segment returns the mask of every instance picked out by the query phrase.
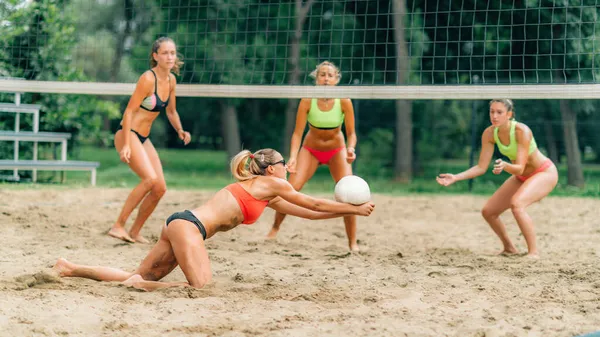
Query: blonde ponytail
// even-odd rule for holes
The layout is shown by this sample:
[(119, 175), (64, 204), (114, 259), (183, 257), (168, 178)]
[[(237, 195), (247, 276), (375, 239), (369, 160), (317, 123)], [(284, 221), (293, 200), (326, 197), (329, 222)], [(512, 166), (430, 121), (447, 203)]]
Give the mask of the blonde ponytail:
[(247, 162), (250, 157), (252, 153), (247, 150), (243, 150), (232, 158), (230, 165), (231, 172), (234, 177), (237, 181), (244, 181), (252, 178), (253, 176), (247, 168)]
[(243, 181), (255, 178), (255, 177), (264, 175), (266, 168), (274, 163), (277, 156), (281, 157), (281, 155), (276, 151), (272, 149), (261, 149), (253, 154), (248, 150), (243, 150), (231, 159), (230, 166), (231, 172), (234, 178), (238, 181)]

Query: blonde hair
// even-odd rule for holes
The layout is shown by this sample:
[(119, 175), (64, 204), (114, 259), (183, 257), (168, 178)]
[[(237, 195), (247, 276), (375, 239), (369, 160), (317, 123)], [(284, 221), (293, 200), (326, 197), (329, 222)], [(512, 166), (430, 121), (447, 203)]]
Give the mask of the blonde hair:
[(507, 110), (507, 112), (513, 112), (512, 118), (513, 120), (515, 119), (514, 104), (512, 100), (510, 99), (505, 98), (501, 99), (493, 99), (489, 102), (490, 108), (493, 103), (500, 103), (504, 105)]
[(252, 154), (249, 150), (243, 150), (231, 159), (230, 166), (231, 172), (235, 179), (239, 181), (243, 181), (255, 178), (255, 177), (265, 175), (265, 171), (268, 166), (275, 164), (278, 158), (282, 157), (280, 153), (273, 149), (268, 148), (259, 150)]
[(319, 69), (324, 66), (330, 66), (330, 67), (334, 68), (335, 71), (337, 76), (338, 82), (341, 78), (341, 73), (338, 67), (333, 64), (333, 63), (328, 61), (324, 61), (316, 66), (315, 70), (312, 71), (309, 75), (311, 78), (316, 79), (318, 74)]
[[(149, 57), (150, 63), (150, 67), (152, 68), (157, 66), (158, 62), (154, 59), (153, 54), (158, 52), (160, 47), (163, 42), (172, 42), (175, 46), (175, 42), (171, 38), (167, 37), (161, 37), (154, 41), (152, 45), (151, 51)], [(177, 75), (180, 75), (180, 71), (181, 67), (184, 63), (181, 59), (179, 54), (177, 54), (173, 67), (170, 71)]]

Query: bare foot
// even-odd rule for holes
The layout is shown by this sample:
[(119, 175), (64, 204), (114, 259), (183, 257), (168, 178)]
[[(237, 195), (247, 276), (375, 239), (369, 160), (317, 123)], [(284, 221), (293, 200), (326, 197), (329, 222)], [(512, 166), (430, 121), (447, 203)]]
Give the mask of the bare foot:
[(538, 253), (536, 252), (534, 253), (529, 253), (524, 256), (527, 258), (534, 259), (538, 259), (540, 258)]
[(352, 253), (356, 253), (360, 252), (360, 249), (357, 243), (354, 243), (349, 245), (349, 248)]
[(135, 274), (123, 282), (122, 283), (122, 284), (132, 288), (148, 291), (140, 285), (145, 280), (139, 274)]
[(267, 239), (276, 239), (277, 233), (278, 235), (279, 228), (272, 228), (268, 234), (267, 237)]
[(519, 254), (518, 251), (510, 251), (504, 250), (496, 255), (506, 257), (515, 256)]
[(134, 239), (130, 237), (123, 227), (114, 225), (107, 234), (110, 236), (127, 242), (134, 243), (135, 241)]
[(509, 248), (507, 248), (505, 247), (501, 252), (496, 255), (503, 256), (507, 256), (505, 257), (513, 256), (519, 254), (519, 251), (513, 246)]
[(63, 258), (59, 258), (55, 264), (52, 269), (54, 271), (61, 277), (69, 277), (71, 274), (75, 266), (74, 264)]
[(141, 235), (139, 234), (137, 235), (130, 235), (136, 243), (138, 243), (147, 244), (151, 242), (149, 241)]

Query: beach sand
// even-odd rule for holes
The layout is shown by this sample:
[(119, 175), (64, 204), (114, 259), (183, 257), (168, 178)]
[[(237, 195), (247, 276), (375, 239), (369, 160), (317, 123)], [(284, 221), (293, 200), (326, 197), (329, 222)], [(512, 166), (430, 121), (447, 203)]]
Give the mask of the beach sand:
[[(359, 218), (358, 235), (362, 253), (350, 255), (342, 220), (311, 221), (287, 217), (276, 241), (265, 240), (275, 212), (268, 209), (256, 224), (217, 234), (207, 242), (214, 282), (204, 289), (174, 288), (147, 293), (113, 283), (104, 283), (78, 278), (57, 278), (49, 269), (60, 256), (79, 264), (101, 265), (134, 270), (152, 245), (124, 243), (106, 235), (130, 190), (122, 189), (86, 188), (70, 189), (0, 190), (0, 336), (536, 336), (572, 336), (600, 329), (600, 200), (550, 197), (530, 207), (529, 212), (535, 221), (541, 257), (538, 261), (522, 257), (500, 257), (501, 244), (481, 216), (480, 211), (487, 198), (478, 196), (373, 196), (377, 207), (370, 218)], [(155, 243), (167, 217), (174, 212), (196, 207), (212, 195), (206, 192), (169, 190), (141, 232)], [(502, 216), (519, 250), (526, 252), (525, 242), (509, 210)], [(178, 268), (164, 280), (186, 281)]]

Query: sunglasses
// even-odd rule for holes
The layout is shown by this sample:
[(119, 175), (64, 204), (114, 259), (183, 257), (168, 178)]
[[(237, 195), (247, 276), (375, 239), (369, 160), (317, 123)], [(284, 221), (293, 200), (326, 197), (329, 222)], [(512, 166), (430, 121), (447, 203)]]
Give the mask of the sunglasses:
[(286, 162), (283, 158), (282, 160), (278, 161), (269, 165), (274, 166), (281, 163), (282, 164), (284, 165), (282, 166), (286, 166)]

